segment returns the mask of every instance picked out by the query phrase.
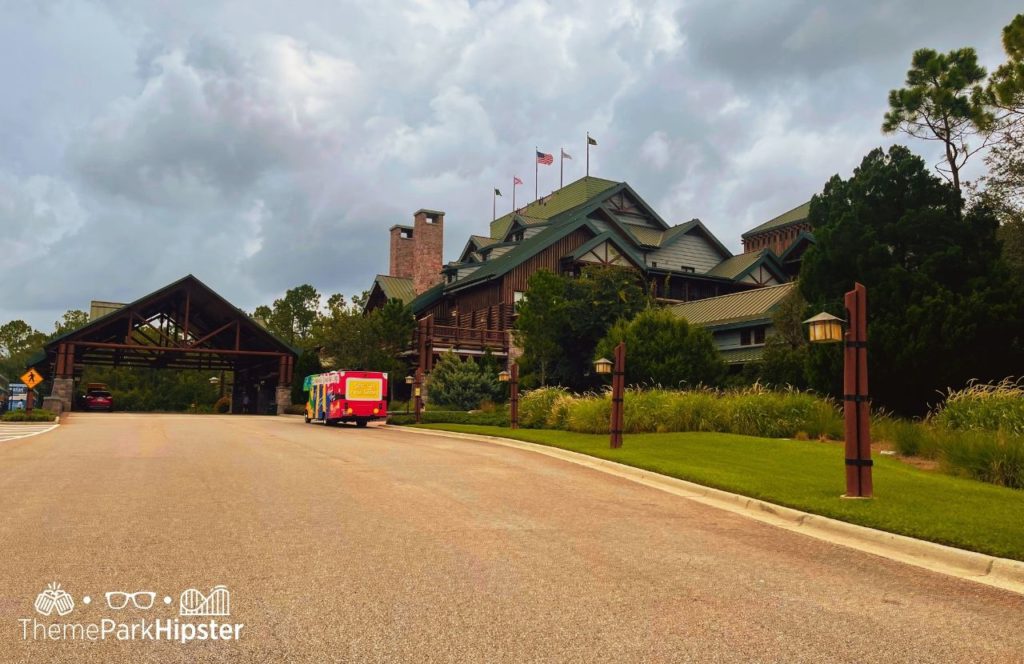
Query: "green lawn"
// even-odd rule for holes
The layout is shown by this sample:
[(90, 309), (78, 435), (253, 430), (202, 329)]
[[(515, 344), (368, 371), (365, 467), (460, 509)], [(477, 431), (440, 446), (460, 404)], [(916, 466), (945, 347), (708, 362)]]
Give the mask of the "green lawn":
[(610, 450), (607, 435), (593, 435), (547, 430), (515, 430), (499, 427), (473, 425), (431, 424), (424, 428), (506, 437), (571, 450), (849, 522), (994, 555), (1024, 560), (1024, 492), (933, 472), (921, 471), (891, 457), (875, 457), (874, 476), (875, 500), (867, 501), (840, 500), (845, 487), (843, 444), (750, 437), (730, 434), (707, 433), (627, 434), (622, 449)]

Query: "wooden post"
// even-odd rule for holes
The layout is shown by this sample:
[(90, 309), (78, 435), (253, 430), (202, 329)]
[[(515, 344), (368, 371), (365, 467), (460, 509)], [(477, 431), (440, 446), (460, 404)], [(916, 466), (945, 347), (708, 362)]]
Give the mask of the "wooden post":
[(870, 439), (870, 403), (867, 364), (867, 326), (866, 289), (862, 284), (856, 283), (854, 289), (846, 293), (845, 302), (849, 323), (845, 336), (844, 361), (844, 400), (846, 491), (845, 497), (856, 498), (871, 498), (873, 493)]
[(510, 429), (519, 429), (518, 415), (519, 395), (519, 371), (517, 362), (512, 362), (510, 368)]
[(611, 426), (610, 447), (619, 449), (622, 445), (622, 433), (624, 421), (623, 412), (624, 390), (625, 354), (625, 342), (620, 342), (615, 348), (612, 387)]

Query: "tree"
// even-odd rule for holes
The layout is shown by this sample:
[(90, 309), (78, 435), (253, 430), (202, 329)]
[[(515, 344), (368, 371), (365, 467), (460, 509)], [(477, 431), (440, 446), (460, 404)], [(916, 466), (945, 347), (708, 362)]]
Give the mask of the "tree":
[(375, 336), (379, 357), (377, 365), (381, 371), (386, 371), (396, 377), (400, 374), (404, 377), (406, 362), (398, 356), (409, 348), (416, 323), (410, 308), (399, 299), (391, 299), (380, 308), (373, 311), (367, 315), (370, 320), (370, 326)]
[(578, 278), (559, 276), (547, 271), (539, 271), (531, 277), (523, 302), (519, 306), (516, 327), (517, 340), (523, 349), (524, 384), (557, 384), (581, 391), (596, 386), (599, 382), (592, 372), (593, 350), (614, 322), (621, 318), (630, 318), (648, 306), (650, 301), (640, 275), (633, 269), (611, 266), (586, 267)]
[(462, 361), (450, 351), (441, 356), (430, 375), (428, 387), (430, 401), (438, 405), (467, 411), (478, 408), (483, 400), (492, 400), (501, 389), (496, 374), (486, 373), (480, 365), (471, 358)]
[(774, 386), (790, 386), (803, 389), (807, 387), (806, 366), (808, 362), (809, 344), (803, 322), (807, 317), (807, 303), (799, 289), (795, 289), (780, 302), (773, 316), (772, 333), (766, 340), (763, 359), (757, 373), (759, 381)]
[(83, 326), (89, 322), (89, 314), (80, 310), (69, 310), (63, 314), (61, 320), (54, 322), (55, 330), (51, 337), (54, 338)]
[(984, 145), (971, 146), (968, 141), (991, 124), (993, 118), (985, 108), (980, 83), (986, 78), (986, 70), (978, 64), (975, 49), (963, 48), (942, 54), (930, 49), (919, 49), (913, 54), (911, 67), (907, 73), (905, 88), (891, 90), (889, 94), (889, 110), (885, 115), (881, 130), (887, 133), (901, 131), (917, 138), (942, 142), (944, 149), (944, 165), (937, 165), (937, 169), (951, 182), (957, 191), (961, 190), (960, 171), (967, 160)]
[(528, 280), (528, 288), (517, 309), (516, 334), (517, 343), (523, 348), (522, 364), (534, 368), (539, 376), (539, 384), (543, 386), (548, 384), (550, 369), (561, 355), (564, 332), (568, 327), (568, 304), (566, 299), (567, 283), (565, 279), (547, 270), (539, 270)]
[[(888, 153), (878, 148), (867, 155), (848, 181), (834, 176), (811, 202), (810, 217), (817, 243), (804, 255), (799, 287), (815, 311), (824, 309), (845, 317), (841, 297), (858, 280), (868, 289), (869, 367), (873, 404), (910, 414), (923, 412), (940, 390), (974, 379), (1001, 379), (1024, 360), (1024, 301), (1000, 255), (996, 232), (998, 223), (991, 209), (979, 203), (964, 211), (960, 193), (928, 172), (924, 162), (902, 146), (893, 146)], [(835, 392), (842, 351), (837, 347), (813, 351), (808, 365), (813, 386)]]
[(724, 377), (726, 369), (709, 332), (703, 328), (691, 325), (685, 320), (662, 308), (648, 308), (629, 320), (621, 319), (613, 324), (606, 335), (597, 346), (595, 357), (612, 358), (617, 343), (625, 341), (627, 350), (626, 379), (629, 384), (649, 384), (669, 387), (705, 385), (717, 386)]
[(1008, 59), (992, 75), (987, 90), (989, 101), (1000, 113), (992, 132), (992, 147), (984, 159), (989, 172), (982, 178), (984, 189), (980, 196), (985, 204), (992, 206), (999, 215), (1001, 224), (1000, 235), (1004, 247), (1003, 256), (1018, 275), (1024, 276), (1024, 14), (1019, 14), (1004, 28), (1002, 42)]
[(315, 287), (305, 284), (288, 290), (283, 298), (275, 300), (271, 308), (263, 304), (255, 309), (254, 315), (267, 329), (287, 343), (293, 346), (308, 347), (311, 341), (311, 333), (320, 313), (320, 296)]

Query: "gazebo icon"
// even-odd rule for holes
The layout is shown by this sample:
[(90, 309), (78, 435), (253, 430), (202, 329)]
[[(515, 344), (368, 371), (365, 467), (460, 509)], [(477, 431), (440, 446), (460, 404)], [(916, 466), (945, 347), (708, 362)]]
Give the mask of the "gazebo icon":
[(223, 585), (217, 585), (206, 595), (197, 589), (191, 588), (181, 593), (179, 613), (182, 616), (230, 616), (230, 593), (227, 587)]

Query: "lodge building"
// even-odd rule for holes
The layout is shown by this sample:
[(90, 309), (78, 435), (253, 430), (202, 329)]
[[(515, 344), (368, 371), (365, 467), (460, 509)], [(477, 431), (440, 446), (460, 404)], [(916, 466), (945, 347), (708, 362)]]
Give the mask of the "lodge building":
[(746, 292), (790, 282), (806, 244), (813, 242), (802, 206), (743, 235), (745, 252), (734, 256), (698, 218), (670, 226), (626, 183), (587, 176), (491, 222), (488, 235), (471, 235), (456, 260), (444, 264), (442, 258), (444, 212), (422, 209), (413, 214), (413, 224), (391, 226), (389, 274), (375, 277), (365, 309), (375, 309), (394, 298), (409, 304), (418, 322), (410, 355), (428, 373), (439, 354), (449, 350), (465, 357), (489, 352), (504, 359), (518, 355), (512, 336), (516, 304), (522, 299), (530, 277), (540, 269), (575, 276), (587, 265), (630, 266), (642, 275), (655, 298), (668, 306)]

